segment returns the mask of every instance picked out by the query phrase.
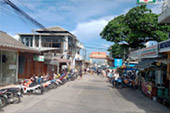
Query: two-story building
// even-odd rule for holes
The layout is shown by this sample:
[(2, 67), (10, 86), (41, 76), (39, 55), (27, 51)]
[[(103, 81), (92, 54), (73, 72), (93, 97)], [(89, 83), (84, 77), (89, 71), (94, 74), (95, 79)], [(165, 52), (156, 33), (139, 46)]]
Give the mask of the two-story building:
[(45, 60), (45, 63), (49, 64), (47, 69), (49, 73), (57, 72), (61, 71), (63, 65), (67, 65), (68, 66), (74, 68), (75, 64), (75, 59), (77, 54), (79, 53), (80, 49), (81, 49), (85, 48), (83, 46), (73, 34), (66, 30), (60, 27), (56, 26), (57, 27), (51, 27), (42, 29), (34, 30), (33, 29), (33, 33), (20, 33), (15, 36), (16, 37), (18, 37), (19, 41), (23, 43), (23, 44), (27, 46), (35, 49), (39, 51), (40, 51), (41, 55), (43, 55)]

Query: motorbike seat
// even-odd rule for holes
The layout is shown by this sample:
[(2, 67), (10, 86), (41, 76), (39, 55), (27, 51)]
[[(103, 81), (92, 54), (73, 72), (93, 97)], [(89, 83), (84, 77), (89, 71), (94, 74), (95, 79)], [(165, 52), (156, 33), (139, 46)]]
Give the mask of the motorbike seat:
[(7, 92), (6, 88), (5, 90), (0, 90), (0, 95), (2, 95), (6, 93)]
[(39, 85), (39, 83), (35, 82), (34, 82), (30, 84), (29, 87), (33, 87), (37, 85)]

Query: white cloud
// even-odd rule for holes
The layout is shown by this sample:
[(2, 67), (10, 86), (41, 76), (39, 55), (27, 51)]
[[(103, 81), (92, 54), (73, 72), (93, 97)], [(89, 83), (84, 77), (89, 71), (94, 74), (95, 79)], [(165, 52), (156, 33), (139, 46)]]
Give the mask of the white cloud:
[(108, 16), (110, 17), (105, 17), (100, 19), (94, 20), (87, 22), (79, 23), (76, 27), (76, 28), (71, 32), (76, 35), (79, 40), (92, 40), (100, 37), (99, 36), (100, 33), (110, 20), (114, 18), (116, 16)]
[(161, 7), (163, 5), (160, 4), (158, 5), (156, 5), (153, 7), (151, 9), (153, 13), (160, 14), (162, 10)]

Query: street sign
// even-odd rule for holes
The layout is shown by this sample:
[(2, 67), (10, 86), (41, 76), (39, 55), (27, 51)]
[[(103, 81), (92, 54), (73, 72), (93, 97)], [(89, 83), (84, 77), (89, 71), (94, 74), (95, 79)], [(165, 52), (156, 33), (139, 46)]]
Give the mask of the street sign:
[(145, 4), (152, 3), (156, 3), (156, 0), (137, 0), (137, 4)]
[(44, 61), (44, 56), (41, 56), (35, 55), (33, 59), (35, 61), (45, 62)]

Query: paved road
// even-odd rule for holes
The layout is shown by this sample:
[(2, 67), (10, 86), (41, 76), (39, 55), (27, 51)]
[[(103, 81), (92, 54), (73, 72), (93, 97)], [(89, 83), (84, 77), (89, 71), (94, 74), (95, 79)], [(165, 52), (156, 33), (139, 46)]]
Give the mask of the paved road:
[(45, 94), (40, 96), (38, 95), (24, 96), (22, 103), (18, 104), (12, 104), (7, 106), (2, 110), (0, 112), (5, 113), (170, 113), (170, 109), (167, 108), (160, 104), (149, 99), (140, 93), (140, 91), (126, 88), (118, 90), (119, 89), (114, 89), (110, 84), (106, 82), (106, 79), (97, 76), (85, 75), (82, 80), (77, 80), (66, 83), (65, 85), (53, 90), (52, 90)]

